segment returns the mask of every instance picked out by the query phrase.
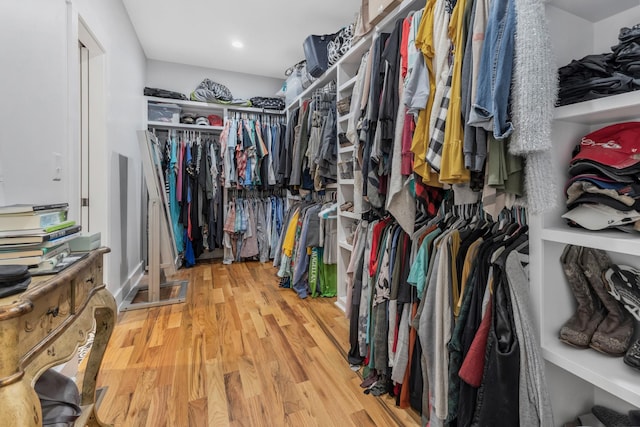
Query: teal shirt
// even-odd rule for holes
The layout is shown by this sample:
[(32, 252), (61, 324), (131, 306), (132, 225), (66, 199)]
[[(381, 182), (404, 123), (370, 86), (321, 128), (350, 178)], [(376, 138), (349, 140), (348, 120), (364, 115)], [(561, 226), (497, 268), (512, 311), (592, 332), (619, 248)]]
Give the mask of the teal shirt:
[(411, 267), (407, 282), (417, 288), (417, 294), (420, 298), (423, 294), (429, 263), (429, 247), (435, 238), (437, 238), (443, 231), (437, 228), (424, 238), (421, 246)]

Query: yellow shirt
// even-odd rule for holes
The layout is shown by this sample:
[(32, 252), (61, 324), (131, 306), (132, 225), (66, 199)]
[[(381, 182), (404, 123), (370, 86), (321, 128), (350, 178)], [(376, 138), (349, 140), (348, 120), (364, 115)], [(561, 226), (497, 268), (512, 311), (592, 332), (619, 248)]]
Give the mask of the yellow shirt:
[(470, 178), (470, 172), (464, 165), (463, 142), (463, 127), (461, 115), (461, 80), (462, 62), (464, 54), (464, 45), (463, 18), (466, 0), (458, 0), (452, 14), (449, 26), (449, 34), (454, 46), (454, 58), (450, 102), (446, 120), (440, 177), (440, 182), (452, 184), (468, 182)]
[(438, 180), (438, 175), (432, 171), (430, 167), (425, 161), (428, 145), (430, 139), (429, 130), (429, 120), (434, 101), (435, 87), (435, 77), (433, 73), (433, 65), (432, 63), (434, 54), (433, 39), (433, 29), (434, 11), (436, 0), (427, 0), (425, 8), (418, 31), (415, 42), (417, 49), (422, 51), (429, 74), (430, 93), (426, 108), (420, 111), (414, 134), (412, 141), (411, 152), (414, 153), (414, 172), (421, 176), (424, 184), (442, 187)]
[(288, 225), (284, 241), (283, 242), (283, 253), (288, 257), (292, 256), (295, 243), (295, 238), (298, 221), (300, 213), (299, 209), (294, 212)]

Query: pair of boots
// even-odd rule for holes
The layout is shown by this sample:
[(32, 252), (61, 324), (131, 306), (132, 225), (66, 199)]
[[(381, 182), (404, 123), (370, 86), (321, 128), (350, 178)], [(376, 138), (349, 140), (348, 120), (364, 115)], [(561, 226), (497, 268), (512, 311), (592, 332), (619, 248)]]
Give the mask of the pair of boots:
[(559, 337), (561, 341), (573, 346), (583, 348), (590, 347), (600, 352), (613, 356), (623, 356), (629, 347), (634, 331), (634, 324), (633, 320), (622, 306), (609, 292), (608, 285), (603, 275), (613, 264), (608, 255), (601, 250), (568, 245), (563, 252), (561, 259), (562, 266), (570, 288), (577, 302), (577, 309), (570, 319), (565, 322), (560, 331)]

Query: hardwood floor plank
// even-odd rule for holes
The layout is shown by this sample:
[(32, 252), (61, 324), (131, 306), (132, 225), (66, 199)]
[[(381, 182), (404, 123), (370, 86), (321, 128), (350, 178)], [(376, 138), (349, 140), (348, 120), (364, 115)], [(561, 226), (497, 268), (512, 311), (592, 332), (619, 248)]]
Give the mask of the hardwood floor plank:
[(189, 419), (189, 427), (208, 427), (208, 399), (204, 397), (202, 398), (190, 401), (188, 406), (189, 410), (188, 412), (189, 414), (188, 421)]
[(294, 426), (342, 427), (357, 426), (419, 426), (419, 415), (397, 408), (392, 398), (365, 395), (359, 385), (362, 379), (350, 369), (347, 360), (349, 322), (334, 304), (335, 299), (314, 298), (300, 299), (293, 290), (281, 288), (272, 265), (253, 262), (224, 265), (219, 262), (197, 264), (193, 269), (180, 269), (174, 280), (189, 280), (186, 303), (130, 311), (121, 313), (106, 352), (97, 387), (107, 387), (99, 409), (101, 419), (118, 427), (160, 426), (173, 427), (206, 426), (214, 427), (259, 426), (271, 427)]
[(265, 338), (268, 334), (264, 320), (259, 311), (252, 311), (250, 314), (253, 325), (259, 338)]
[(320, 395), (311, 381), (307, 381), (296, 385), (300, 395), (305, 403), (305, 405), (318, 426), (336, 426), (340, 425), (342, 420), (339, 419), (340, 414), (335, 411), (331, 411), (325, 404), (324, 400)]
[(247, 408), (244, 400), (240, 373), (237, 371), (224, 374), (224, 380), (226, 397), (229, 417), (229, 421), (244, 422), (246, 419)]
[(229, 425), (229, 411), (227, 403), (227, 399), (224, 378), (224, 374), (221, 361), (214, 360), (212, 361), (207, 361), (205, 365), (207, 382), (207, 395), (208, 403), (207, 408), (208, 412), (207, 417), (209, 426), (218, 426), (223, 427)]
[(376, 425), (369, 415), (365, 410), (361, 410), (351, 414), (351, 420), (354, 426), (361, 427), (376, 427)]
[(149, 427), (170, 427), (167, 423), (167, 410), (168, 406), (167, 403), (170, 398), (171, 388), (169, 384), (161, 387), (156, 387), (153, 392), (151, 398), (146, 426)]
[(265, 316), (265, 322), (270, 333), (270, 337), (274, 340), (274, 347), (280, 359), (285, 361), (289, 367), (293, 376), (294, 381), (297, 383), (305, 381), (308, 379), (306, 371), (298, 358), (298, 354), (294, 353), (291, 344), (276, 321), (274, 316), (270, 315)]
[(176, 304), (172, 306), (172, 310), (168, 320), (167, 323), (167, 328), (169, 329), (178, 328), (181, 326), (182, 322), (182, 312), (174, 308), (180, 305)]
[(290, 414), (288, 414), (285, 423), (286, 426), (295, 427), (315, 427), (318, 425), (315, 421), (310, 415), (307, 409)]
[(140, 382), (131, 397), (131, 403), (127, 414), (126, 425), (144, 426), (147, 422), (149, 413), (149, 398), (153, 393), (156, 374), (155, 370), (145, 370), (140, 377)]
[(251, 354), (246, 353), (238, 359), (239, 371), (243, 388), (243, 393), (245, 398), (249, 398), (261, 394), (263, 390), (261, 382), (260, 382), (257, 374), (256, 367)]
[(201, 398), (206, 398), (206, 378), (204, 374), (206, 370), (204, 365), (205, 361), (204, 348), (204, 338), (202, 334), (198, 334), (193, 337), (193, 345), (189, 353), (189, 357), (187, 367), (189, 371), (187, 376), (189, 384), (189, 401), (195, 401)]
[(189, 369), (188, 365), (190, 348), (177, 348), (173, 347), (167, 350), (175, 352), (176, 361), (173, 380), (170, 397), (168, 401), (168, 424), (172, 426), (184, 426), (188, 425), (188, 407), (189, 385), (188, 380)]

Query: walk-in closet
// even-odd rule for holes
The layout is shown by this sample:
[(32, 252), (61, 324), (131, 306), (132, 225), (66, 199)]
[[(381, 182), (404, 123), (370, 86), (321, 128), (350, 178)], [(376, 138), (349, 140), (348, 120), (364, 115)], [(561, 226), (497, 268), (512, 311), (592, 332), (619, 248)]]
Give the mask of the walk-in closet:
[(7, 2), (0, 7), (0, 55), (4, 60), (0, 94), (0, 303), (0, 425), (15, 426), (344, 426), (505, 427), (640, 426), (640, 2), (633, 0), (331, 0), (320, 2), (168, 2), (164, 0), (26, 0)]

